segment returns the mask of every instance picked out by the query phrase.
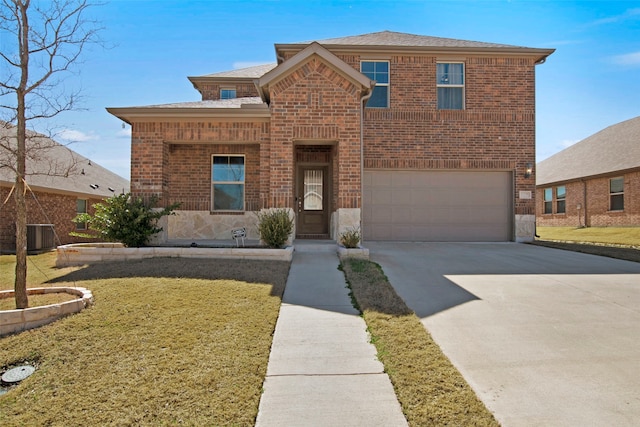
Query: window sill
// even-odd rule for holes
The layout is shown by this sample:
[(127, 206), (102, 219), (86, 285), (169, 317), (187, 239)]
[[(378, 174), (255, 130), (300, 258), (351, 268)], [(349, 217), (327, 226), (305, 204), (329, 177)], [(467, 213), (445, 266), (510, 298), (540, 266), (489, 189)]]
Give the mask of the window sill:
[(210, 215), (245, 215), (246, 211), (210, 211)]

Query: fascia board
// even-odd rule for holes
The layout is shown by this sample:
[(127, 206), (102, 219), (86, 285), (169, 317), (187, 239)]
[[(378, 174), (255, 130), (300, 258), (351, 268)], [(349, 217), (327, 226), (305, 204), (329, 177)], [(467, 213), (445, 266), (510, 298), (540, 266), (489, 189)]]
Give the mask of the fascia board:
[(156, 108), (140, 107), (118, 108), (106, 108), (108, 112), (129, 124), (137, 120), (172, 119), (180, 120), (189, 119), (211, 119), (226, 118), (249, 119), (266, 119), (270, 118), (270, 112), (267, 107), (258, 105), (257, 108), (246, 107), (230, 109), (196, 108)]
[[(398, 54), (431, 55), (447, 54), (462, 55), (485, 56), (534, 57), (538, 63), (556, 51), (555, 49), (516, 47), (489, 48), (485, 47), (426, 47), (392, 46), (342, 45), (321, 45), (331, 52), (337, 53), (361, 55), (362, 54), (374, 54), (393, 55)], [(302, 50), (307, 45), (291, 44), (276, 45), (276, 51), (280, 53), (285, 52), (294, 52)]]

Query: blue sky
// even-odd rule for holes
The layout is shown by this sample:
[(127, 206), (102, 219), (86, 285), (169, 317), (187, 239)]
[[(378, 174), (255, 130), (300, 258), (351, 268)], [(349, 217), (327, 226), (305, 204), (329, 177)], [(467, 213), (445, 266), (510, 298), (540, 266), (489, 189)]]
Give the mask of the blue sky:
[(275, 62), (273, 44), (315, 40), (387, 30), (417, 34), (543, 48), (555, 48), (556, 52), (543, 64), (536, 67), (537, 125), (537, 161), (541, 160), (608, 126), (640, 115), (640, 1), (547, 1), (543, 0), (441, 1), (378, 1), (374, 0), (330, 1), (176, 1), (114, 0), (92, 12), (105, 28), (100, 35), (110, 48), (92, 47), (85, 51), (84, 60), (67, 84), (83, 88), (85, 110), (63, 114), (55, 119), (57, 127), (63, 130), (58, 140), (62, 142), (73, 140), (72, 149), (126, 178), (129, 174), (130, 128), (105, 111), (105, 107), (124, 107), (199, 100), (199, 95), (186, 76), (202, 75), (260, 63)]

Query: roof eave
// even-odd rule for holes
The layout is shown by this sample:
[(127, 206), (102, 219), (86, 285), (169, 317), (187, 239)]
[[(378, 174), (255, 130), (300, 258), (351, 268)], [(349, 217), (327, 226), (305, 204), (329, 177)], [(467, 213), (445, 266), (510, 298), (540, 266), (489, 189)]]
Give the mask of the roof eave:
[[(487, 55), (510, 56), (532, 56), (536, 59), (535, 63), (540, 63), (550, 55), (555, 52), (555, 49), (518, 47), (457, 47), (433, 46), (432, 47), (410, 46), (367, 45), (320, 44), (330, 52), (361, 52), (381, 54), (397, 53), (414, 54), (426, 54)], [(295, 52), (303, 49), (310, 44), (275, 44), (276, 54), (284, 52)]]
[(106, 108), (109, 113), (130, 124), (134, 121), (153, 119), (208, 119), (227, 118), (250, 119), (263, 119), (271, 117), (268, 107), (258, 104), (249, 104), (238, 108), (166, 108), (140, 107)]

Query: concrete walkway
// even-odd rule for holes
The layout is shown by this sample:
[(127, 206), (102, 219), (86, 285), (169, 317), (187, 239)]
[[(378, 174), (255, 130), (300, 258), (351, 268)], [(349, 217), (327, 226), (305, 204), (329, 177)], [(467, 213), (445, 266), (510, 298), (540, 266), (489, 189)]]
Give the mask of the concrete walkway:
[(408, 426), (389, 379), (383, 371), (383, 366), (376, 358), (376, 352), (366, 332), (366, 324), (351, 304), (343, 273), (338, 270), (339, 261), (336, 254), (336, 245), (308, 244), (297, 244), (292, 263), (275, 332), (256, 427), (285, 426)]

